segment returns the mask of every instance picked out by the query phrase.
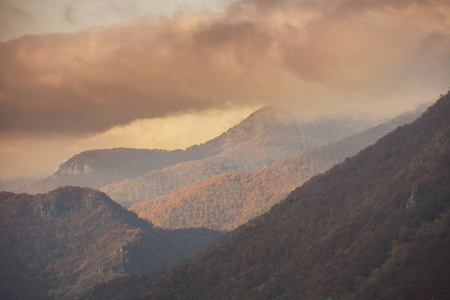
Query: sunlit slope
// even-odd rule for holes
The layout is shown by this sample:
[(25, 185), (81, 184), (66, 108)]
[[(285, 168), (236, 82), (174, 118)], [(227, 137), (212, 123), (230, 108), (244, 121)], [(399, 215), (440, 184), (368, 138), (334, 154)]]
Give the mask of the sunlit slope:
[[(225, 299), (229, 298), (270, 299), (328, 299), (444, 299), (449, 296), (450, 260), (450, 166), (450, 97), (448, 93), (412, 124), (400, 127), (371, 146), (323, 174), (313, 178), (291, 193), (287, 198), (263, 215), (220, 238), (213, 246), (193, 260), (168, 271), (148, 288), (143, 299)], [(132, 282), (127, 282), (127, 290), (132, 289)], [(103, 296), (107, 291), (108, 286), (103, 286)]]
[(313, 176), (325, 171), (346, 158), (353, 155), (374, 142), (398, 126), (413, 121), (420, 113), (416, 111), (401, 116), (383, 124), (343, 139), (337, 142), (317, 148), (303, 151), (298, 154), (288, 158), (279, 160), (264, 169), (254, 172), (232, 172), (219, 175), (188, 186), (166, 195), (134, 205), (130, 209), (140, 216), (149, 220), (158, 226), (166, 228), (178, 228), (205, 227), (218, 230), (231, 230), (251, 219), (269, 210), (272, 206), (285, 198), (289, 192)]
[(277, 160), (292, 156), (304, 150), (311, 149), (339, 140), (352, 134), (361, 131), (369, 126), (368, 122), (352, 120), (351, 118), (326, 118), (303, 121), (294, 116), (286, 114), (272, 107), (266, 107), (253, 114), (241, 123), (218, 138), (222, 142), (223, 149), (219, 154), (202, 159), (177, 164), (158, 170), (151, 171), (134, 178), (130, 178), (102, 187), (101, 190), (108, 194), (112, 199), (127, 207), (148, 200), (167, 194), (194, 183), (221, 174), (236, 171), (240, 172), (251, 171), (256, 171), (265, 167)]

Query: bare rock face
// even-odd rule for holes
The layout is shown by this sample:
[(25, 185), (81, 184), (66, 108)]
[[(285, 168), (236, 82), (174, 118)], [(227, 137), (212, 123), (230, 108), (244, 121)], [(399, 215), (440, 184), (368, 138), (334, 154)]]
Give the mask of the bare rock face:
[(60, 167), (59, 172), (62, 174), (72, 175), (76, 175), (84, 173), (88, 174), (92, 172), (93, 171), (92, 167), (87, 164), (80, 163), (74, 162), (68, 162), (70, 163), (62, 164)]
[(418, 186), (415, 186), (412, 191), (410, 196), (407, 202), (406, 207), (408, 209), (415, 207), (421, 202), (421, 195), (420, 190)]

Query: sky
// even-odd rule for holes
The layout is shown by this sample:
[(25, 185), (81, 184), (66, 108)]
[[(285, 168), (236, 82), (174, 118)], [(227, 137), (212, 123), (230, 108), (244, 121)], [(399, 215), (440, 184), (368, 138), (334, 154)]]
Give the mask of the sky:
[(171, 17), (179, 9), (186, 11), (197, 11), (208, 10), (217, 12), (222, 11), (228, 0), (132, 0), (0, 0), (0, 42), (20, 37), (26, 34), (34, 34), (68, 32), (75, 32), (97, 26), (104, 26), (133, 21), (147, 15)]
[(0, 180), (50, 175), (63, 162), (78, 152), (94, 148), (128, 147), (176, 149), (207, 141), (240, 121), (256, 109), (270, 103), (295, 108), (304, 118), (326, 114), (347, 114), (376, 119), (388, 118), (427, 102), (433, 101), (448, 90), (450, 83), (450, 1), (444, 0), (195, 0), (187, 1), (75, 0), (0, 0), (0, 141)]

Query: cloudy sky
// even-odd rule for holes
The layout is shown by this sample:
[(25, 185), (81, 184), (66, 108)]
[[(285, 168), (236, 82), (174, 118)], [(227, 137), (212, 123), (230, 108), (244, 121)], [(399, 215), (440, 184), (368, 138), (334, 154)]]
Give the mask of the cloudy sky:
[(29, 176), (45, 176), (55, 171), (59, 164), (80, 151), (93, 148), (130, 147), (175, 149), (206, 141), (235, 124), (257, 108), (267, 104), (294, 106), (307, 116), (333, 113), (385, 118), (438, 98), (450, 86), (450, 2), (446, 0), (268, 0), (170, 0), (137, 1), (127, 0), (0, 0), (0, 156), (0, 180)]

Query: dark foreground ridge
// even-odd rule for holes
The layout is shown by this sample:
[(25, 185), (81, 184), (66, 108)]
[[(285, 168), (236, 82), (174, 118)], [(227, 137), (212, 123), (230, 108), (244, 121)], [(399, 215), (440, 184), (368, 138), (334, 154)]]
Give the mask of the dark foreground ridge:
[[(447, 299), (450, 294), (450, 153), (450, 97), (448, 93), (412, 124), (400, 127), (370, 147), (321, 175), (314, 177), (265, 214), (221, 237), (214, 245), (191, 261), (174, 267), (160, 276), (154, 274), (130, 280), (122, 279), (129, 294), (133, 286), (142, 299), (298, 299)], [(97, 290), (103, 296), (108, 295), (108, 283)], [(121, 282), (114, 282), (116, 291)]]
[(221, 234), (207, 229), (171, 231), (153, 227), (151, 223), (137, 217), (135, 213), (129, 211), (113, 201), (104, 193), (87, 188), (69, 187), (57, 188), (50, 193), (34, 195), (0, 192), (0, 212), (1, 216), (0, 235), (0, 299), (38, 299), (71, 298), (81, 295), (100, 280), (107, 280), (126, 274), (163, 268), (186, 257), (191, 256), (203, 249)]

